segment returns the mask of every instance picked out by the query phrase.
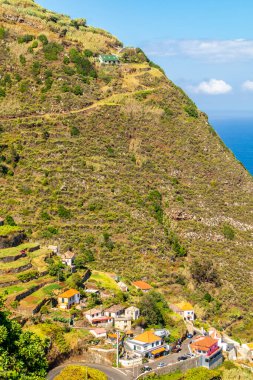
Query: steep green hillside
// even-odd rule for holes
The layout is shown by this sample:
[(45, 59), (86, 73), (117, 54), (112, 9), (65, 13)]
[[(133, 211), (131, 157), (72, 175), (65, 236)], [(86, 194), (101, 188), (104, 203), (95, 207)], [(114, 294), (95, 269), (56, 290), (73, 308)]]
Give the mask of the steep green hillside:
[[(71, 246), (78, 251), (92, 250), (95, 268), (123, 273), (128, 280), (146, 278), (161, 289), (172, 300), (187, 298), (198, 305), (197, 312), (222, 327), (228, 327), (248, 311), (253, 311), (252, 302), (252, 215), (253, 205), (252, 178), (220, 140), (208, 122), (207, 116), (199, 111), (190, 99), (168, 79), (156, 65), (149, 61), (140, 49), (121, 49), (121, 43), (107, 32), (86, 26), (85, 20), (75, 20), (44, 10), (32, 1), (0, 0), (0, 198), (0, 216), (12, 215), (19, 225), (29, 229), (31, 238), (47, 243), (59, 243), (63, 249)], [(97, 56), (104, 52), (118, 54), (122, 60), (119, 66), (100, 66)], [(253, 333), (250, 322), (248, 332)]]

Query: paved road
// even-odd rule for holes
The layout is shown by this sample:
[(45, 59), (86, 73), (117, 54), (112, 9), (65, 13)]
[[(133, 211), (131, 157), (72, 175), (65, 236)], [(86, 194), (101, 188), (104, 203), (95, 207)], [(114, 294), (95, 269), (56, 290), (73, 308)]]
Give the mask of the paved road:
[[(108, 376), (108, 380), (127, 380), (131, 379), (126, 372), (126, 371), (119, 369), (114, 368), (100, 365), (87, 363), (81, 362), (78, 362), (74, 363), (68, 363), (55, 368), (48, 373), (47, 380), (53, 380), (57, 374), (58, 375), (62, 370), (62, 369), (69, 365), (75, 365), (86, 366), (97, 369), (103, 372)], [(72, 380), (70, 379), (65, 379), (68, 380)]]
[[(124, 369), (119, 369), (107, 366), (98, 365), (96, 364), (92, 364), (81, 362), (75, 363), (68, 363), (55, 368), (49, 372), (48, 377), (47, 375), (47, 380), (53, 380), (56, 375), (60, 373), (63, 368), (71, 364), (75, 365), (88, 366), (92, 368), (95, 368), (103, 372), (108, 376), (108, 380), (130, 380), (135, 379), (142, 373), (141, 369), (144, 365), (138, 365), (132, 368)], [(183, 342), (182, 346), (182, 350), (178, 353), (173, 353), (153, 361), (153, 362), (146, 364), (154, 370), (157, 369), (159, 363), (163, 361), (166, 365), (176, 363), (179, 356), (189, 353), (188, 344), (189, 346), (190, 339), (188, 339)], [(167, 367), (162, 367), (165, 368)]]
[[(149, 366), (154, 370), (158, 368), (158, 365), (160, 362), (164, 362), (166, 366), (169, 364), (172, 364), (177, 362), (178, 357), (186, 354), (189, 353), (189, 347), (188, 347), (191, 340), (192, 339), (187, 339), (182, 343), (181, 350), (179, 353), (173, 353), (155, 360), (155, 361), (146, 364)], [(132, 372), (134, 372), (135, 378), (141, 374), (141, 368), (144, 366), (142, 365), (140, 366), (136, 366)], [(167, 368), (166, 367), (162, 367), (165, 368)]]

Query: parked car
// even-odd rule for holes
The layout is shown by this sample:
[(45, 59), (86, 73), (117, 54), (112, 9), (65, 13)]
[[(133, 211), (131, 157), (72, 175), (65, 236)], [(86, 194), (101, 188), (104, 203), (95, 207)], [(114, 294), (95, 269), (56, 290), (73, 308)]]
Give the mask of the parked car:
[(158, 364), (158, 368), (161, 368), (166, 366), (166, 363), (165, 362), (161, 362)]
[(176, 346), (173, 346), (171, 350), (172, 353), (177, 353), (181, 351), (181, 348)]
[(187, 356), (187, 358), (191, 358), (195, 356), (194, 354), (190, 353), (189, 353), (184, 356)]
[(188, 359), (189, 358), (185, 355), (181, 356), (180, 356), (176, 359), (179, 361), (183, 361)]
[(152, 368), (148, 366), (145, 366), (141, 368), (141, 371), (142, 373), (151, 371), (152, 369)]
[(187, 333), (187, 338), (189, 339), (193, 338), (193, 334), (189, 333), (188, 335)]

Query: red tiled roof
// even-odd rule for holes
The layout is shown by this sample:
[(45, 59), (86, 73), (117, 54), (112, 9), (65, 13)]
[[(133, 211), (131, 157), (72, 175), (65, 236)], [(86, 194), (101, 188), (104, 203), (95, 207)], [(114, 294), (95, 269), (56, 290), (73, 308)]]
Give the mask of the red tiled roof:
[(135, 287), (137, 287), (142, 290), (149, 290), (153, 288), (150, 285), (143, 281), (136, 281), (132, 283)]
[(203, 351), (208, 351), (212, 346), (218, 342), (219, 341), (208, 336), (205, 337), (202, 337), (194, 341), (191, 345), (192, 348), (195, 349)]

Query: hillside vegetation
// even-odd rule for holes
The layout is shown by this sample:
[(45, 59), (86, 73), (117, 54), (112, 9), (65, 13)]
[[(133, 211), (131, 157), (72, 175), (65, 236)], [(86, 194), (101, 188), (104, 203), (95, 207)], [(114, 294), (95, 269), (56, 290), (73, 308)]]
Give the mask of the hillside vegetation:
[[(91, 266), (99, 270), (115, 271), (129, 280), (145, 278), (161, 290), (172, 302), (185, 297), (196, 305), (197, 314), (238, 337), (244, 335), (241, 318), (253, 340), (253, 330), (247, 314), (252, 311), (252, 215), (253, 209), (252, 178), (222, 142), (208, 123), (208, 119), (182, 91), (166, 78), (162, 70), (149, 60), (140, 49), (122, 48), (122, 44), (108, 32), (88, 26), (85, 19), (72, 20), (66, 16), (53, 13), (38, 6), (31, 0), (0, 0), (0, 216), (11, 215), (20, 226), (26, 229), (31, 240), (60, 245), (62, 250), (71, 247), (78, 252), (91, 251), (95, 259)], [(97, 58), (100, 53), (112, 53), (120, 55), (120, 66), (100, 66)]]

